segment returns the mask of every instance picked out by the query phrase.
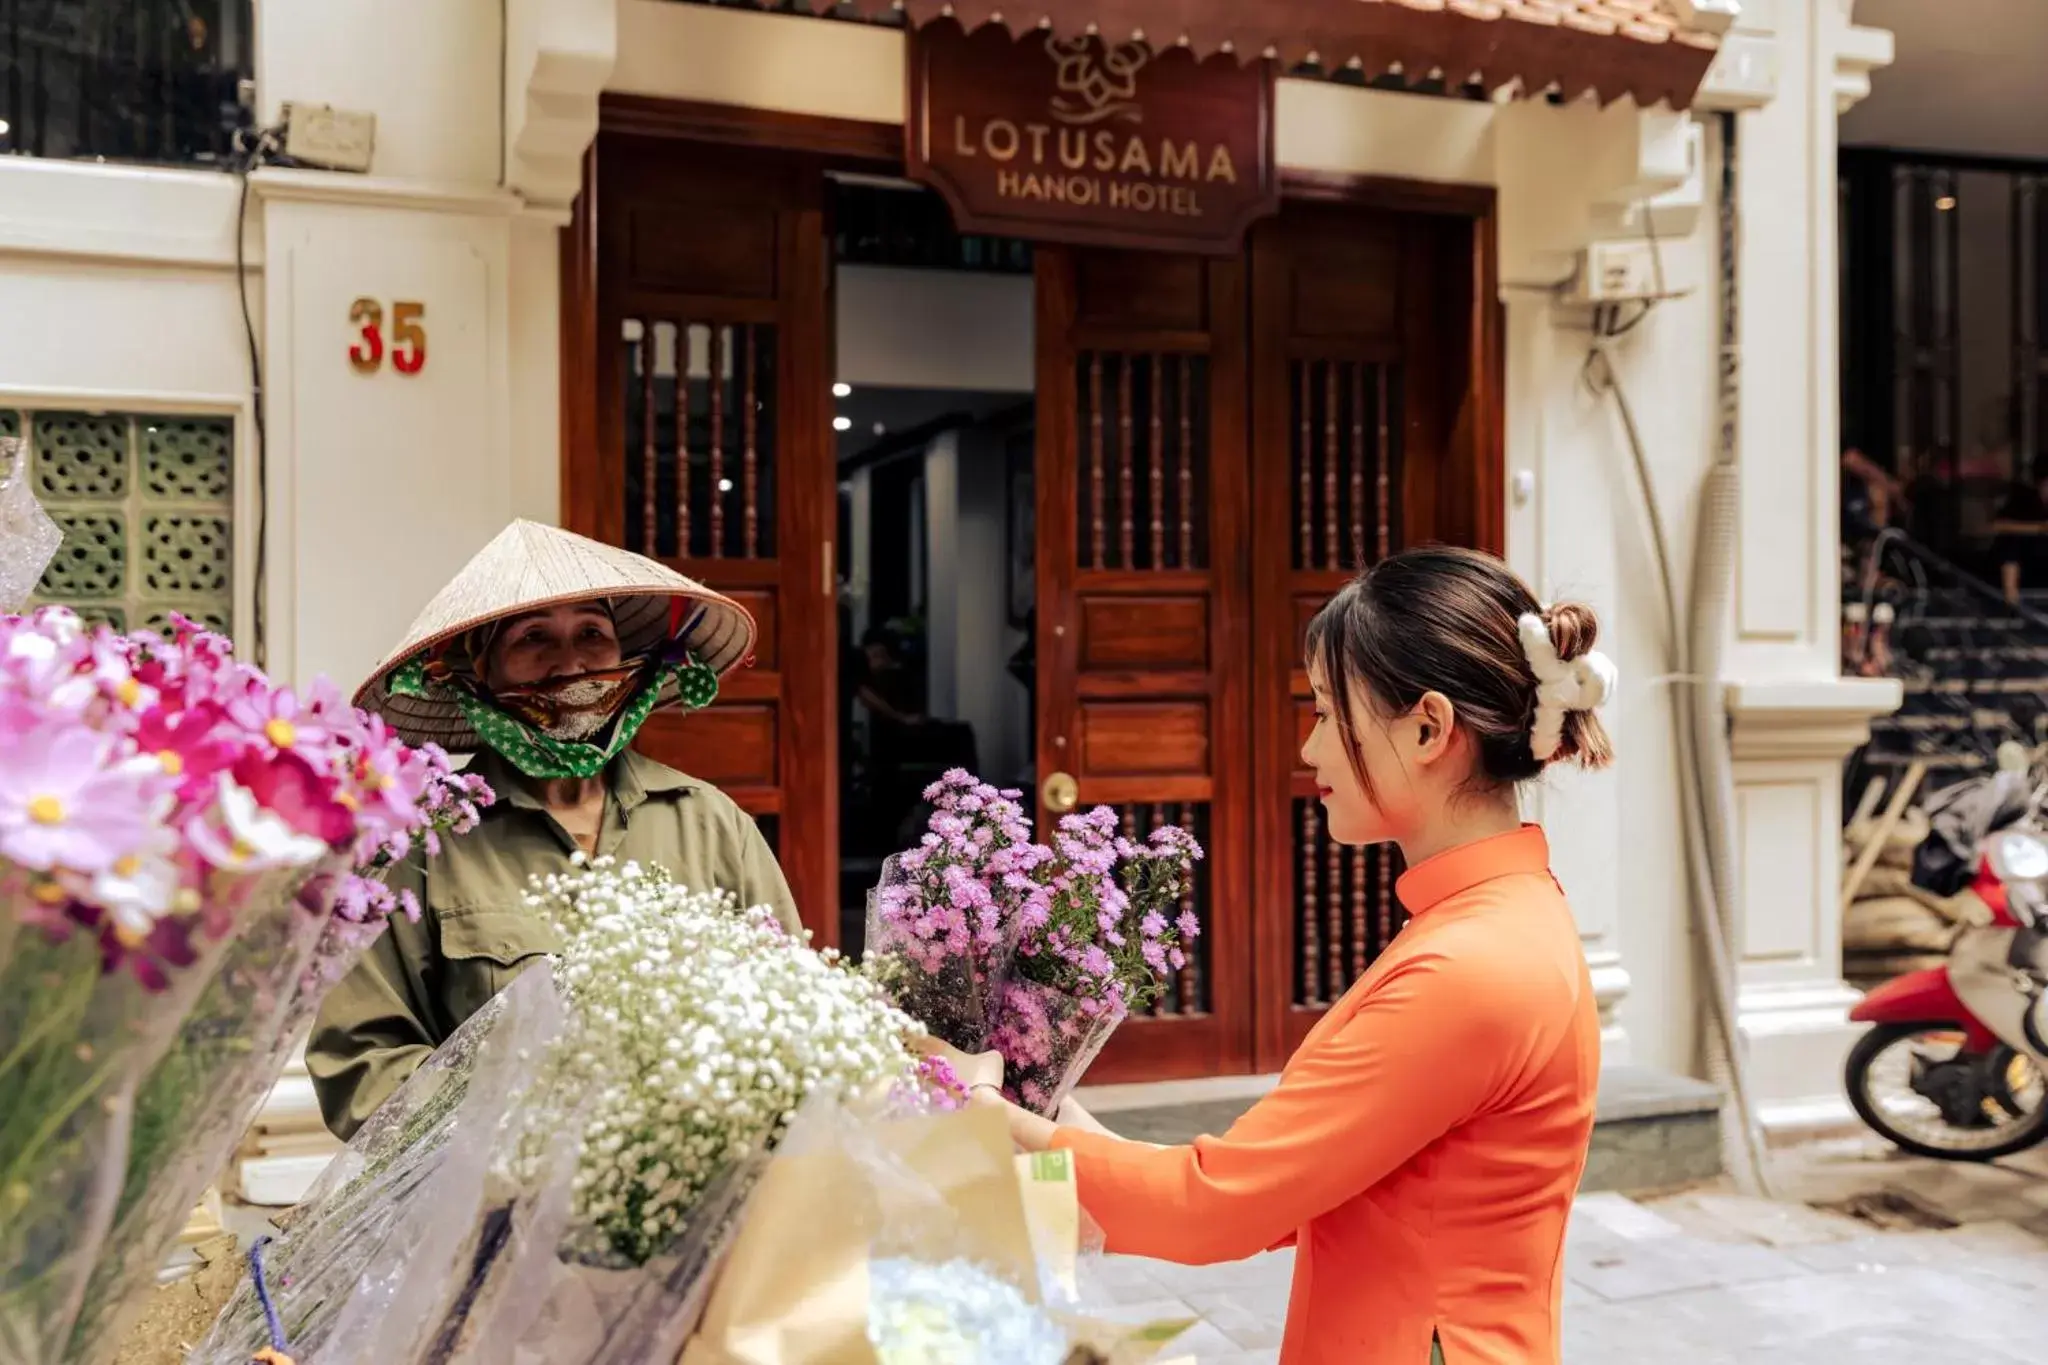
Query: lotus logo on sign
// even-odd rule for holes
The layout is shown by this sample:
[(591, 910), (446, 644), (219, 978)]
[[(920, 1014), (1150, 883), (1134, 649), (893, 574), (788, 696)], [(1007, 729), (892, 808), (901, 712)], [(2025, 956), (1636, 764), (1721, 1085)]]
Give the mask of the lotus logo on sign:
[(1272, 141), (1273, 70), (1265, 61), (1242, 65), (1226, 55), (1199, 62), (1181, 48), (1156, 53), (1137, 43), (1110, 45), (1093, 36), (1016, 41), (995, 24), (969, 35), (947, 23), (918, 31), (913, 38), (908, 170), (945, 195), (961, 230), (1085, 244), (1224, 253), (1236, 250), (1249, 223), (1278, 209)]
[(1090, 125), (1114, 118), (1141, 123), (1144, 111), (1137, 101), (1136, 75), (1151, 57), (1144, 45), (1130, 43), (1107, 49), (1096, 39), (1085, 37), (1065, 40), (1048, 35), (1044, 46), (1056, 64), (1059, 93), (1051, 102), (1052, 117), (1071, 125)]

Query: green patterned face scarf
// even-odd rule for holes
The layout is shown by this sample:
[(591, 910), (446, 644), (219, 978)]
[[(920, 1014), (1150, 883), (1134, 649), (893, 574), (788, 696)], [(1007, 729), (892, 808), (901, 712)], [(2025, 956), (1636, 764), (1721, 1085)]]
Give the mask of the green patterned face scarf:
[(389, 686), (392, 694), (454, 704), (483, 742), (529, 777), (546, 780), (594, 777), (632, 741), (672, 679), (682, 705), (694, 711), (710, 705), (718, 693), (718, 680), (715, 671), (689, 657), (652, 666), (645, 683), (619, 712), (608, 738), (594, 742), (554, 737), (505, 711), (469, 682), (420, 657), (393, 671)]

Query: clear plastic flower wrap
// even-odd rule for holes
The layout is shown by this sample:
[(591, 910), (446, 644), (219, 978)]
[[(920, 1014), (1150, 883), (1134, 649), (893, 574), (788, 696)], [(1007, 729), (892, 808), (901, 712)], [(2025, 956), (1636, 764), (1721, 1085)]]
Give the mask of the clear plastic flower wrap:
[[(11, 1365), (39, 1365), (64, 1359), (80, 1304), (121, 1198), (139, 1086), (177, 1037), (180, 1022), (218, 967), (229, 942), (201, 943), (198, 954), (161, 989), (152, 990), (131, 974), (103, 975), (100, 944), (84, 932), (56, 938), (31, 928), (18, 934), (0, 974), (0, 1154), (0, 1359)], [(32, 894), (0, 864), (0, 920), (20, 919), (12, 900)]]
[(1186, 966), (1185, 948), (1200, 932), (1200, 924), (1190, 904), (1194, 866), (1203, 854), (1194, 838), (1178, 826), (1160, 825), (1143, 841), (1118, 833), (1120, 818), (1106, 807), (1061, 818), (1043, 878), (1042, 892), (1001, 993), (991, 1045), (1005, 1057), (1005, 1085), (1012, 1099), (1040, 1114), (1052, 1116), (1124, 1019), (1157, 999), (1169, 974)]
[(62, 543), (62, 532), (34, 496), (30, 483), (26, 444), (19, 437), (0, 437), (0, 613), (19, 609), (34, 589)]
[(1050, 853), (1031, 841), (1031, 827), (1016, 791), (999, 790), (955, 770), (923, 793), (935, 809), (920, 845), (886, 859), (879, 884), (869, 893), (863, 962), (867, 971), (888, 990), (897, 1004), (937, 1037), (969, 1054), (986, 1050), (999, 988), (1029, 917), (1027, 902), (1038, 893), (1033, 873)]
[(568, 1158), (551, 1179), (534, 1182), (517, 1191), (503, 1209), (509, 1231), (488, 1258), (480, 1255), (472, 1265), (466, 1291), (446, 1317), (425, 1360), (445, 1365), (628, 1365), (676, 1359), (702, 1311), (713, 1270), (766, 1158), (758, 1155), (727, 1167), (696, 1197), (688, 1223), (641, 1266), (607, 1263), (564, 1251), (574, 1241), (571, 1190), (575, 1154), (572, 1143), (559, 1146), (555, 1156)]
[[(362, 1242), (357, 1223), (376, 1231), (368, 1257), (405, 1266), (403, 1284), (307, 1276), (301, 1227), (295, 1222), (271, 1257), (288, 1348), (299, 1365), (454, 1365), (618, 1365), (676, 1357), (702, 1302), (708, 1270), (754, 1178), (789, 1117), (813, 1090), (869, 1095), (879, 1106), (960, 1096), (905, 1046), (913, 1025), (869, 980), (786, 935), (766, 907), (738, 908), (724, 894), (689, 892), (657, 869), (599, 861), (535, 880), (526, 909), (551, 921), (563, 946), (548, 970), (522, 973), (507, 995), (526, 993), (541, 974), (560, 992), (559, 1027), (520, 1048), (521, 1070), (491, 1085), (518, 1098), (421, 1184), (403, 1155), (387, 1164), (409, 1183), (368, 1192), (369, 1212), (343, 1211), (350, 1242)], [(200, 1360), (225, 1362), (262, 1344), (260, 1319), (243, 1303), (235, 1334), (214, 1334), (223, 1350)], [(432, 1222), (380, 1231), (381, 1205), (398, 1198)], [(371, 1121), (388, 1131), (392, 1104), (420, 1105), (410, 1084)], [(400, 1135), (413, 1144), (437, 1143), (433, 1129)], [(323, 1227), (335, 1222), (323, 1203), (307, 1216)], [(320, 1306), (351, 1293), (347, 1306), (329, 1311)]]
[(1073, 1296), (1081, 1228), (1069, 1162), (1014, 1157), (1001, 1116), (981, 1108), (878, 1123), (840, 1104), (807, 1104), (757, 1184), (682, 1365), (1131, 1365), (1151, 1359), (1191, 1323), (1185, 1320), (1129, 1325), (1092, 1320), (1076, 1312)]
[(304, 868), (267, 873), (248, 889), (250, 905), (236, 916), (245, 925), (227, 946), (221, 963), (177, 1029), (173, 1042), (138, 1085), (121, 1190), (107, 1235), (102, 1242), (66, 1359), (90, 1362), (110, 1358), (147, 1301), (141, 1291), (153, 1284), (163, 1256), (211, 1180), (222, 1170), (282, 1066), (279, 1032), (298, 1002), (305, 967), (328, 919), (329, 906), (311, 892)]
[(723, 894), (691, 892), (657, 869), (601, 861), (536, 881), (528, 904), (551, 921), (564, 946), (557, 971), (569, 1007), (568, 1028), (545, 1062), (523, 1134), (497, 1157), (512, 1234), (471, 1267), (469, 1288), (447, 1328), (448, 1360), (576, 1365), (675, 1358), (715, 1248), (791, 1113), (814, 1091), (864, 1094), (885, 1105), (929, 1082), (904, 1044), (913, 1025), (871, 981), (786, 935), (765, 907), (738, 908)]
[(1025, 980), (1010, 980), (1002, 988), (999, 1022), (990, 1044), (1005, 1057), (1005, 1088), (1016, 1102), (1040, 1115), (1053, 1116), (1126, 1017), (1124, 1008), (1118, 1000), (1069, 993), (1052, 986)]
[[(491, 1186), (492, 1157), (518, 1125), (510, 1121), (531, 1094), (538, 1059), (563, 1028), (561, 1004), (549, 972), (538, 966), (525, 972), (459, 1029), (367, 1122), (284, 1223), (266, 1258), (267, 1288), (298, 1365), (398, 1365), (421, 1360), (469, 1279), (468, 1266), (511, 1228), (486, 1216), (501, 1192)], [(191, 1365), (244, 1365), (271, 1342), (254, 1283), (244, 1283), (190, 1361)]]
[(421, 804), (430, 789), (447, 794), (451, 820), (476, 793), (447, 779), (445, 755), (410, 749), (321, 681), (301, 696), (235, 659), (231, 642), (174, 615), (166, 632), (92, 628), (64, 608), (48, 607), (0, 621), (0, 932), (0, 1314), (0, 1357), (10, 1364), (103, 1359), (117, 1348), (120, 1325), (282, 1063), (283, 1030), (309, 989), (304, 971), (341, 901), (306, 891), (310, 880), (403, 850), (437, 816)]

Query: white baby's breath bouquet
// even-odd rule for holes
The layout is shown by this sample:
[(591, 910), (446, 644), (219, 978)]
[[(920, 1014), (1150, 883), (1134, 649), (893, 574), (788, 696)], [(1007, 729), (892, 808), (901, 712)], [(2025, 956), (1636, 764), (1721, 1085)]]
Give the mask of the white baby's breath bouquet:
[(831, 950), (816, 952), (789, 936), (766, 907), (739, 908), (729, 895), (682, 888), (661, 869), (601, 859), (537, 881), (527, 904), (552, 922), (564, 944), (555, 974), (569, 1006), (570, 1030), (556, 1050), (532, 1131), (545, 1136), (577, 1123), (585, 1136), (573, 1183), (574, 1251), (589, 1258), (640, 1266), (674, 1240), (711, 1182), (774, 1145), (806, 1097), (829, 1091), (851, 1099), (913, 1092), (921, 1066), (905, 1044), (919, 1027)]
[[(522, 912), (545, 918), (559, 933), (560, 954), (523, 975), (501, 998), (557, 1006), (545, 1038), (528, 1029), (499, 1050), (517, 1049), (516, 1095), (484, 1096), (447, 1118), (420, 1125), (417, 1140), (372, 1120), (406, 1156), (309, 1210), (270, 1251), (292, 1273), (269, 1287), (285, 1321), (312, 1322), (337, 1279), (309, 1267), (386, 1267), (376, 1285), (366, 1269), (348, 1303), (378, 1321), (375, 1342), (320, 1321), (289, 1341), (299, 1365), (496, 1365), (598, 1365), (675, 1359), (692, 1327), (712, 1269), (770, 1151), (808, 1098), (871, 1116), (952, 1108), (965, 1099), (954, 1076), (909, 1049), (918, 1027), (846, 963), (785, 933), (769, 910), (678, 885), (660, 868), (579, 859), (571, 870), (532, 882)], [(265, 1322), (249, 1303), (215, 1337), (203, 1365), (245, 1361)], [(409, 1085), (387, 1108), (437, 1111)], [(433, 1143), (452, 1154), (434, 1161)]]

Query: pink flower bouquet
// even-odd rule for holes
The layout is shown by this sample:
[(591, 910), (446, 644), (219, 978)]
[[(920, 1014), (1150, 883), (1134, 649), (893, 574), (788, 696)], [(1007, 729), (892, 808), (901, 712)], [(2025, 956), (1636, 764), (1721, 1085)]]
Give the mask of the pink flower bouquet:
[(1201, 930), (1195, 914), (1180, 908), (1192, 884), (1193, 864), (1204, 855), (1194, 837), (1178, 826), (1162, 826), (1141, 843), (1118, 835), (1116, 813), (1101, 806), (1088, 813), (1063, 816), (1054, 839), (1054, 855), (1045, 865), (1045, 897), (1033, 906), (1001, 997), (993, 1046), (1005, 1056), (1006, 1087), (1012, 1099), (1039, 1113), (1052, 1116), (1128, 1014), (1144, 1010), (1157, 998), (1168, 975), (1186, 966), (1185, 948)]
[(988, 1050), (996, 998), (1033, 903), (1044, 895), (1036, 873), (1050, 852), (1031, 841), (1031, 826), (1015, 791), (998, 790), (956, 769), (924, 793), (935, 809), (920, 845), (886, 860), (882, 882), (870, 893), (864, 963), (906, 1012), (947, 1043), (968, 1053)]
[(969, 1053), (995, 1049), (1004, 1055), (1006, 1088), (1012, 1098), (1037, 1112), (1052, 1115), (1127, 1015), (1151, 1006), (1169, 975), (1186, 965), (1185, 948), (1201, 930), (1194, 913), (1182, 909), (1202, 850), (1194, 838), (1179, 826), (1163, 826), (1141, 842), (1119, 836), (1117, 815), (1106, 807), (1064, 817), (1050, 847), (1034, 842), (1017, 792), (999, 791), (956, 769), (924, 793), (935, 810), (921, 845), (890, 860), (883, 882), (871, 895), (866, 964), (892, 991), (899, 1005), (942, 1040)]
[(108, 1355), (120, 1322), (280, 1067), (293, 1030), (394, 905), (355, 880), (438, 824), (456, 828), (482, 795), (437, 753), (413, 753), (322, 684), (301, 697), (233, 659), (229, 642), (178, 620), (168, 635), (86, 630), (71, 613), (53, 608), (0, 623), (0, 892), (0, 1146), (0, 1356), (32, 1363)]

